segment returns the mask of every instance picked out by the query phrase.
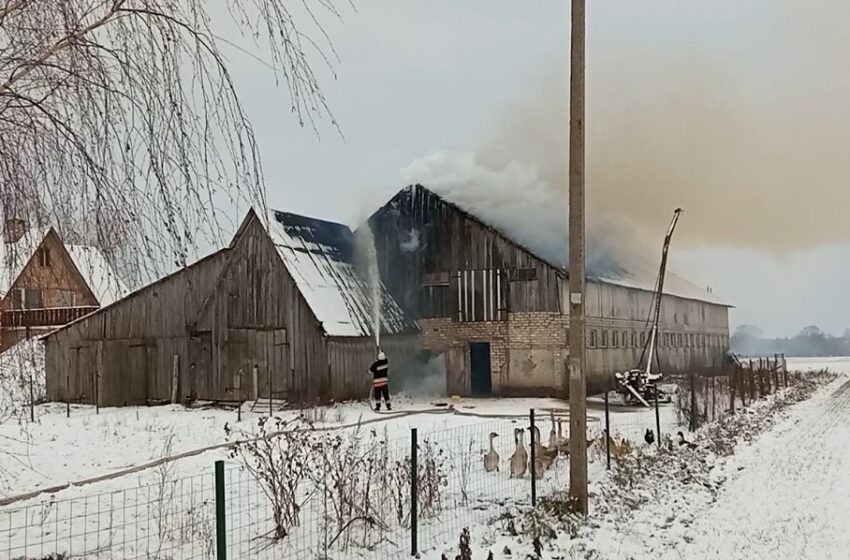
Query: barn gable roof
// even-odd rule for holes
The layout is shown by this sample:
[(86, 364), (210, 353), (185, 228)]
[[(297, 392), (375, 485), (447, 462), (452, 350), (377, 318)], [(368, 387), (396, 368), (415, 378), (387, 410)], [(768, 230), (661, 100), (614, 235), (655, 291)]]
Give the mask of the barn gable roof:
[[(658, 272), (658, 264), (653, 264), (653, 259), (644, 259), (635, 255), (618, 255), (615, 260), (605, 258), (603, 262), (588, 262), (586, 274), (589, 281), (597, 282), (646, 291), (655, 292)], [(519, 242), (513, 233), (500, 228), (477, 215), (470, 209), (431, 190), (420, 184), (407, 186), (400, 191), (381, 209), (376, 214), (390, 208), (402, 211), (418, 197), (426, 197), (433, 203), (442, 204), (456, 212), (492, 231), (536, 259), (566, 275), (568, 271), (564, 262), (555, 262), (543, 256), (547, 252), (530, 244)], [(730, 307), (728, 303), (668, 270), (665, 277), (664, 293), (668, 295)]]
[[(369, 282), (355, 267), (355, 255), (356, 249), (354, 232), (346, 225), (287, 212), (271, 210), (265, 224), (268, 232), (283, 262), (310, 308), (328, 336), (352, 337), (373, 336), (373, 309), (371, 301)], [(396, 334), (416, 329), (416, 324), (407, 318), (395, 301), (381, 283), (380, 288), (381, 309), (380, 320), (381, 334)]]

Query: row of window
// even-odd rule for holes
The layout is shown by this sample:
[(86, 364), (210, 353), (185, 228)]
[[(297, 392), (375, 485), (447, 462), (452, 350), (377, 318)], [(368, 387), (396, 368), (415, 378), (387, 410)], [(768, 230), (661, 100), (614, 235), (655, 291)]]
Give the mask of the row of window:
[[(604, 329), (598, 329), (590, 328), (588, 332), (588, 348), (641, 348), (645, 346), (649, 335), (647, 331), (640, 332), (632, 330)], [(660, 332), (658, 336), (658, 346), (669, 348), (691, 348), (724, 347), (728, 346), (728, 335), (715, 335), (692, 333), (680, 333)]]
[(21, 288), (12, 290), (12, 297), (11, 301), (13, 309), (39, 309), (47, 307), (74, 307), (76, 304), (76, 292), (69, 290), (44, 290), (37, 288)]

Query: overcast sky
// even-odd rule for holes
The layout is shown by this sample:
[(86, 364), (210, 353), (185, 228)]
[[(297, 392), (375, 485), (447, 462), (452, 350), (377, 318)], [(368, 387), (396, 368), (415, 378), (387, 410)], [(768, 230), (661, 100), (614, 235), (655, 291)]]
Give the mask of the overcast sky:
[[(508, 105), (536, 88), (555, 65), (565, 62), (568, 51), (568, 2), (564, 0), (426, 0), (355, 0), (356, 11), (340, 2), (343, 21), (323, 18), (340, 60), (334, 64), (337, 79), (322, 71), (324, 89), (344, 138), (326, 122), (319, 123), (319, 135), (309, 128), (299, 128), (291, 116), (285, 88), (276, 87), (266, 67), (230, 50), (235, 77), (255, 129), (262, 154), (270, 206), (354, 224), (403, 185), (402, 172), (413, 161), (435, 151), (471, 153), (484, 143)], [(728, 241), (747, 233), (685, 243), (674, 250), (672, 267), (696, 284), (711, 287), (736, 306), (731, 323), (756, 323), (769, 335), (791, 335), (810, 323), (840, 334), (849, 324), (850, 241), (845, 236), (801, 246), (783, 241), (770, 248)], [(607, 72), (617, 72), (617, 63), (628, 73), (629, 58), (616, 59), (616, 45), (627, 45), (631, 55), (645, 47), (646, 56), (673, 52), (687, 65), (689, 53), (716, 55), (722, 63), (744, 55), (725, 48), (733, 39), (773, 24), (778, 0), (719, 0), (711, 2), (592, 0), (589, 18), (589, 63), (608, 64)], [(758, 91), (766, 85), (759, 59), (769, 68), (777, 66), (770, 49), (753, 33), (753, 49), (746, 49), (751, 66), (743, 68), (743, 87)], [(706, 213), (737, 204), (727, 189), (717, 196), (730, 197), (711, 208), (687, 207), (682, 226), (687, 237), (688, 219), (704, 223)], [(835, 180), (836, 203), (850, 187)], [(600, 92), (596, 105), (612, 100), (611, 92)], [(849, 210), (828, 208), (830, 221)], [(659, 244), (667, 225), (665, 219), (657, 224)], [(775, 228), (794, 227), (786, 214)], [(765, 197), (791, 195), (792, 188), (783, 193), (762, 193)], [(617, 135), (618, 131), (597, 130), (595, 134)], [(709, 156), (697, 165), (711, 166)], [(594, 128), (592, 110), (587, 125)], [(606, 52), (597, 45), (614, 45)]]

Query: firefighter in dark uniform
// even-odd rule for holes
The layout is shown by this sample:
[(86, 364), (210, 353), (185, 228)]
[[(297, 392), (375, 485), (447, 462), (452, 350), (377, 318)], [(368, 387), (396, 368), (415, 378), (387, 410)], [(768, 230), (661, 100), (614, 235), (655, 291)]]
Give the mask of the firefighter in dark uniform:
[(373, 392), (376, 405), (375, 410), (381, 411), (381, 398), (386, 404), (387, 411), (391, 411), (391, 404), (389, 399), (388, 376), (388, 361), (384, 352), (379, 350), (376, 361), (371, 365), (369, 369), (373, 376)]

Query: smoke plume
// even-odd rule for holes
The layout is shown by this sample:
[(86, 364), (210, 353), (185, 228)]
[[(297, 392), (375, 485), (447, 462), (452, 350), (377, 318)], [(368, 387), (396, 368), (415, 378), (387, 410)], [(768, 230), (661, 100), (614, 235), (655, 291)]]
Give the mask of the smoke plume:
[[(844, 30), (850, 18), (850, 2), (831, 0), (720, 0), (688, 3), (660, 0), (641, 2), (614, 0), (589, 6), (588, 37), (587, 181), (589, 249), (605, 244), (616, 229), (630, 234), (618, 238), (649, 240), (656, 247), (676, 206), (686, 210), (675, 242), (690, 246), (735, 246), (783, 252), (850, 240), (850, 156), (850, 106), (845, 99), (850, 87), (850, 35)], [(507, 107), (474, 154), (433, 154), (415, 162), (404, 172), (405, 180), (422, 182), (456, 198), (467, 198), (482, 217), (496, 223), (513, 221), (526, 238), (560, 232), (547, 238), (553, 254), (565, 254), (563, 231), (568, 164), (568, 92), (567, 59), (564, 55), (528, 93)]]

